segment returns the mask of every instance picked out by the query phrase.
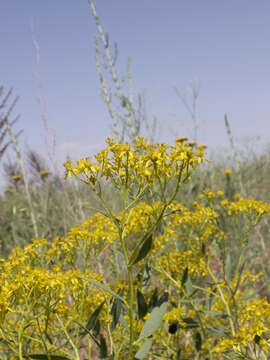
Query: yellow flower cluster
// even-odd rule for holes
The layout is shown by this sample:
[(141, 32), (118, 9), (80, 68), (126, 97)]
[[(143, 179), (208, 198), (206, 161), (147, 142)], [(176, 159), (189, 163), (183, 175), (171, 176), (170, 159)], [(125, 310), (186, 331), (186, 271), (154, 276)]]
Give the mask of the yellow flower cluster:
[(164, 246), (168, 250), (175, 252), (179, 251), (179, 245), (182, 253), (183, 249), (191, 250), (194, 256), (202, 256), (202, 246), (208, 247), (206, 246), (214, 239), (225, 240), (224, 232), (220, 230), (217, 224), (217, 219), (219, 218), (219, 214), (215, 210), (208, 207), (204, 207), (196, 202), (194, 210), (190, 210), (180, 204), (175, 203), (170, 205), (169, 210), (170, 215), (164, 233), (156, 239), (154, 253), (161, 251)]
[(53, 349), (59, 346), (63, 333), (59, 327), (58, 317), (60, 317), (70, 329), (80, 330), (73, 321), (78, 320), (85, 324), (88, 317), (95, 309), (108, 295), (90, 284), (82, 278), (89, 278), (99, 281), (103, 281), (103, 277), (91, 269), (65, 268), (66, 264), (59, 262), (52, 264), (48, 256), (51, 252), (51, 246), (46, 239), (34, 239), (33, 243), (22, 249), (14, 248), (9, 258), (1, 263), (0, 268), (0, 315), (1, 321), (0, 332), (1, 338), (8, 339), (15, 344), (18, 342), (16, 333), (21, 335), (26, 341), (29, 335), (31, 339), (28, 343), (29, 350), (34, 351), (40, 339), (42, 329), (46, 329), (51, 339), (47, 345)]
[[(157, 262), (158, 268), (166, 270), (175, 280), (181, 281), (182, 276), (185, 269), (188, 268), (190, 275), (201, 276), (205, 276), (207, 273), (207, 269), (204, 258), (195, 253), (190, 250), (179, 252), (170, 252), (163, 256), (159, 257)], [(161, 276), (166, 279), (167, 279), (165, 275)]]
[(139, 137), (134, 145), (123, 143), (115, 143), (115, 141), (109, 138), (107, 139), (108, 147), (95, 155), (95, 162), (88, 158), (77, 160), (76, 166), (73, 165), (73, 161), (69, 161), (65, 163), (66, 175), (71, 178), (74, 175), (84, 175), (87, 182), (93, 185), (102, 179), (112, 180), (116, 186), (130, 185), (133, 183), (146, 184), (144, 183), (152, 182), (158, 178), (164, 178), (169, 179), (176, 177), (188, 175), (189, 169), (203, 162), (204, 150), (204, 146), (194, 146), (186, 141), (177, 141), (173, 147), (166, 144), (151, 144), (147, 142), (147, 139)]
[(223, 191), (219, 190), (215, 193), (216, 192), (209, 190), (211, 189), (205, 189), (202, 193), (198, 195), (198, 197), (200, 200), (205, 199), (207, 199), (211, 201), (212, 200), (216, 198), (220, 198), (223, 197), (224, 193)]
[(244, 199), (239, 195), (236, 200), (237, 201), (232, 202), (226, 199), (224, 199), (221, 203), (221, 205), (227, 209), (229, 215), (237, 214), (242, 213), (248, 213), (252, 214), (252, 213), (258, 216), (261, 216), (265, 214), (269, 214), (270, 212), (270, 204), (265, 203), (259, 200), (252, 199), (248, 198)]
[(113, 221), (102, 214), (96, 213), (88, 219), (70, 229), (63, 238), (56, 237), (50, 248), (47, 252), (47, 261), (59, 259), (61, 258), (63, 263), (67, 262), (70, 263), (75, 261), (79, 252), (84, 257), (89, 257), (90, 255), (94, 258), (111, 243), (115, 241), (118, 237), (117, 229)]
[(255, 299), (250, 301), (238, 301), (238, 329), (236, 333), (232, 338), (224, 337), (220, 339), (214, 349), (215, 353), (223, 353), (232, 350), (239, 352), (243, 348), (248, 348), (249, 345), (253, 343), (256, 336), (259, 337), (260, 346), (267, 354), (270, 349), (270, 342), (264, 339), (262, 336), (265, 333), (270, 330), (270, 306), (269, 302), (265, 299)]

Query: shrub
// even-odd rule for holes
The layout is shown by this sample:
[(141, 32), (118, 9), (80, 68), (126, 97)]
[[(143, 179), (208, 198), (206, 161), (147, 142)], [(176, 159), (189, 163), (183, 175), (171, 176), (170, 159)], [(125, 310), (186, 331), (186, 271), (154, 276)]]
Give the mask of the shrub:
[[(148, 143), (145, 138), (138, 138), (134, 144), (118, 143), (108, 138), (108, 146), (96, 155), (94, 160), (89, 158), (81, 159), (74, 165), (72, 160), (65, 164), (66, 176), (78, 178), (89, 187), (99, 200), (102, 209), (85, 221), (70, 229), (65, 236), (57, 237), (51, 242), (46, 239), (36, 239), (22, 249), (15, 247), (7, 260), (2, 261), (0, 276), (0, 288), (1, 344), (2, 358), (37, 359), (89, 359), (93, 358), (110, 359), (235, 359), (266, 359), (270, 352), (270, 304), (267, 298), (259, 295), (264, 273), (255, 271), (257, 258), (250, 251), (249, 240), (253, 230), (263, 216), (270, 214), (270, 205), (253, 199), (245, 199), (236, 194), (234, 198), (227, 199), (221, 190), (214, 192), (206, 188), (189, 207), (175, 199), (183, 183), (189, 181), (196, 168), (205, 161), (204, 148), (181, 138), (177, 139), (174, 145)], [(121, 209), (116, 213), (106, 200), (104, 192), (108, 185), (121, 197)]]

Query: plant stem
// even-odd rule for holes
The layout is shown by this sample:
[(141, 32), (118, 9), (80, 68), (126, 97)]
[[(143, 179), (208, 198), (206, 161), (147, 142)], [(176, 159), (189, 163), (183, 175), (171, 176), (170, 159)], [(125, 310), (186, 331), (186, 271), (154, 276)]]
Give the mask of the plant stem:
[(123, 236), (122, 228), (121, 230), (119, 227), (119, 232), (121, 245), (125, 261), (126, 267), (127, 267), (129, 286), (129, 295), (128, 293), (129, 298), (128, 301), (129, 305), (128, 309), (129, 321), (129, 328), (130, 332), (129, 345), (128, 359), (132, 360), (133, 358), (132, 352), (133, 348), (134, 336), (134, 324), (133, 313), (134, 293), (134, 286), (133, 281), (132, 266), (133, 265), (129, 264), (129, 259), (125, 242)]
[(68, 341), (73, 349), (75, 354), (75, 359), (73, 360), (80, 360), (80, 358), (79, 353), (77, 348), (73, 342), (67, 331), (67, 330), (62, 321), (58, 315), (57, 313), (56, 316), (59, 322)]
[[(236, 334), (231, 311), (229, 305), (224, 296), (224, 294), (220, 285), (217, 285), (217, 288), (219, 292), (223, 303), (224, 303), (228, 316), (230, 324), (233, 337), (235, 337)], [(216, 284), (217, 283), (218, 283), (217, 279), (211, 270), (209, 266), (208, 267), (208, 271), (210, 275)]]
[(26, 197), (28, 204), (32, 223), (35, 237), (37, 238), (38, 236), (37, 224), (32, 204), (32, 201), (29, 189), (27, 176), (26, 175), (24, 160), (20, 152), (16, 138), (12, 131), (11, 127), (9, 123), (7, 123), (7, 126), (9, 134), (15, 150), (17, 156), (20, 163), (21, 170), (24, 182), (24, 185)]

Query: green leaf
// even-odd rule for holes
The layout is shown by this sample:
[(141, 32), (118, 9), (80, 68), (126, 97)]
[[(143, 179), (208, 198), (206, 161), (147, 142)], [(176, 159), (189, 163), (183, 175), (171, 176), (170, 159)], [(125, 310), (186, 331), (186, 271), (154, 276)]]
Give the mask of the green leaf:
[(208, 303), (208, 310), (210, 311), (214, 300), (216, 289), (212, 290), (212, 291), (209, 296)]
[[(119, 321), (121, 313), (122, 307), (122, 302), (117, 298), (116, 298), (113, 303), (111, 310), (112, 320), (112, 329), (113, 331), (116, 327)], [(118, 293), (121, 294), (121, 291)]]
[(47, 332), (45, 330), (44, 334), (47, 339), (50, 343), (51, 344), (53, 344), (53, 342), (51, 338)]
[(181, 360), (181, 348), (179, 348), (176, 355), (176, 360)]
[(186, 318), (182, 318), (182, 321), (186, 324), (185, 329), (189, 328), (187, 329), (195, 328), (199, 327), (199, 323), (195, 320), (197, 319), (190, 318), (188, 317)]
[(270, 331), (269, 330), (267, 331), (262, 334), (262, 338), (266, 340), (269, 340), (270, 338)]
[(203, 311), (205, 314), (210, 316), (214, 318), (217, 318), (224, 319), (228, 318), (228, 315), (224, 313), (222, 313), (211, 311)]
[(160, 298), (157, 303), (157, 306), (160, 307), (163, 303), (168, 302), (168, 296), (169, 298), (168, 293), (169, 292), (165, 291)]
[(200, 351), (202, 347), (202, 340), (201, 335), (198, 331), (195, 335), (195, 348), (197, 352), (201, 352)]
[(71, 360), (68, 358), (63, 356), (57, 355), (51, 355), (49, 356), (45, 354), (32, 354), (23, 356), (30, 359), (41, 360)]
[(158, 288), (156, 287), (149, 302), (148, 308), (152, 309), (153, 308), (157, 306), (158, 300)]
[(101, 328), (99, 319), (98, 319), (93, 329), (93, 334), (96, 338), (100, 333), (100, 328)]
[(150, 268), (148, 264), (146, 264), (143, 275), (142, 280), (142, 285), (143, 287), (148, 285), (148, 284), (150, 280)]
[(181, 282), (181, 283), (182, 288), (185, 284), (188, 278), (188, 267), (186, 267), (183, 274)]
[(256, 343), (257, 345), (260, 343), (261, 337), (260, 336), (256, 334), (254, 338), (255, 345)]
[(145, 323), (142, 329), (140, 334), (139, 339), (142, 339), (150, 336), (158, 329), (162, 322), (163, 317), (166, 311), (168, 303), (164, 302), (160, 307), (155, 307), (150, 314), (149, 318), (148, 319)]
[(148, 337), (150, 338), (147, 338), (141, 347), (135, 355), (135, 359), (133, 360), (141, 360), (145, 359), (151, 349), (153, 341), (152, 337)]
[[(105, 302), (102, 302), (95, 310), (91, 315), (89, 318), (89, 319), (85, 328), (90, 332), (93, 328), (94, 329), (97, 323), (98, 319), (98, 317), (100, 313)], [(84, 334), (88, 333), (85, 330)]]
[(143, 242), (138, 252), (138, 254), (134, 253), (132, 254), (131, 259), (135, 258), (135, 260), (131, 261), (132, 266), (133, 265), (144, 259), (150, 251), (152, 247), (153, 243), (153, 239), (152, 234), (146, 238)]
[(232, 277), (232, 262), (230, 254), (227, 254), (225, 265), (225, 274), (226, 280), (231, 281)]
[(240, 269), (239, 270), (238, 276), (237, 283), (234, 290), (233, 291), (233, 296), (235, 295), (238, 289), (240, 284), (241, 276), (243, 272), (246, 262), (245, 260), (241, 265)]
[(216, 239), (213, 243), (213, 246), (216, 253), (219, 258), (221, 257), (221, 250), (219, 245), (216, 241)]
[(229, 336), (229, 332), (228, 332), (227, 328), (224, 327), (220, 325), (219, 326), (218, 328), (215, 328), (208, 325), (207, 328), (208, 331), (214, 334), (215, 334), (216, 338), (219, 339), (225, 336)]
[(100, 336), (99, 353), (100, 359), (104, 359), (107, 358), (108, 355), (107, 350), (107, 346), (106, 341), (103, 335)]
[(144, 297), (142, 293), (141, 293), (139, 289), (137, 291), (137, 295), (138, 313), (139, 319), (142, 319), (146, 315), (148, 311), (148, 307)]
[(112, 290), (104, 284), (100, 282), (89, 278), (81, 277), (80, 278), (82, 279), (89, 282), (91, 284), (103, 290), (108, 293), (115, 298), (117, 298), (121, 301), (126, 305), (125, 300), (119, 295)]
[(206, 248), (205, 243), (202, 243), (202, 248), (201, 246), (202, 254), (204, 257), (206, 254)]
[(188, 296), (192, 296), (191, 295), (193, 291), (192, 281), (191, 280), (189, 276), (188, 276), (185, 284), (185, 288)]

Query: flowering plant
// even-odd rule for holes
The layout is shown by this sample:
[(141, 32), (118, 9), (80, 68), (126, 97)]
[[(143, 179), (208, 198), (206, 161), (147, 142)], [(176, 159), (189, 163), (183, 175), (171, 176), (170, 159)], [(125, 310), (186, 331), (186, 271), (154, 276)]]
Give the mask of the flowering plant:
[[(234, 199), (226, 199), (222, 191), (213, 192), (207, 188), (189, 208), (176, 199), (182, 184), (189, 181), (195, 168), (204, 162), (204, 147), (189, 142), (184, 138), (178, 138), (173, 146), (165, 144), (149, 144), (145, 138), (138, 138), (134, 144), (118, 143), (108, 138), (108, 146), (95, 156), (95, 160), (88, 158), (78, 160), (75, 166), (71, 160), (65, 164), (66, 177), (76, 177), (89, 186), (99, 199), (100, 207), (89, 219), (74, 227), (63, 237), (56, 237), (51, 244), (45, 239), (36, 239), (22, 249), (15, 247), (7, 260), (2, 260), (0, 276), (0, 348), (5, 359), (121, 359), (233, 359), (266, 359), (270, 352), (270, 303), (256, 291), (263, 280), (263, 273), (258, 271), (255, 259), (250, 257), (249, 242), (253, 229), (264, 216), (270, 213), (270, 205), (253, 199), (244, 199), (237, 195)], [(120, 210), (115, 211), (106, 194), (107, 187), (120, 195)]]

